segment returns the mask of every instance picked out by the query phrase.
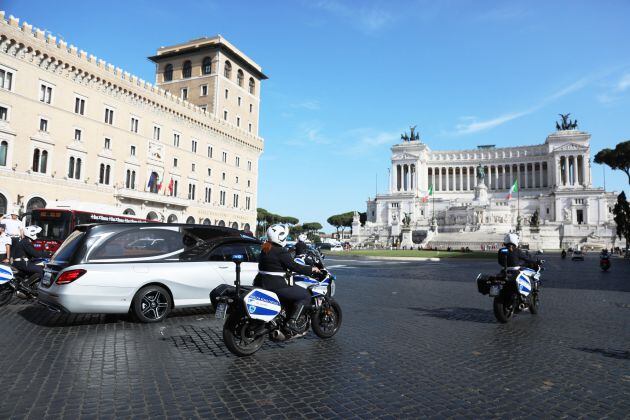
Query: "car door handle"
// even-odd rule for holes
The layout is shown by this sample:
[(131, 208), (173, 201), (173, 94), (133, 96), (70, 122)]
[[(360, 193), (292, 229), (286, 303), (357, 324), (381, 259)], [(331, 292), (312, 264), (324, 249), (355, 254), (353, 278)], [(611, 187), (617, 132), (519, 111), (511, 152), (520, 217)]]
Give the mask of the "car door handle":
[(231, 267), (227, 266), (219, 266), (218, 268), (223, 269), (227, 269)]

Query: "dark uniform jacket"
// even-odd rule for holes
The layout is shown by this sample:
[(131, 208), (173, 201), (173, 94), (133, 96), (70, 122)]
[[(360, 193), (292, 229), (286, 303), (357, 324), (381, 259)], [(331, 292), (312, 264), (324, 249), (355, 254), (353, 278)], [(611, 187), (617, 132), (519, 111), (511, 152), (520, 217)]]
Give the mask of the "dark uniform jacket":
[(532, 259), (518, 248), (509, 249), (511, 248), (506, 247), (499, 250), (498, 255), (498, 263), (503, 267), (511, 267), (520, 266), (522, 261), (529, 263), (536, 263), (536, 260)]
[(37, 258), (46, 258), (47, 254), (43, 251), (36, 250), (33, 246), (31, 240), (27, 238), (22, 238), (17, 241), (14, 241), (14, 245), (11, 253), (13, 258), (16, 259), (26, 258), (30, 259)]

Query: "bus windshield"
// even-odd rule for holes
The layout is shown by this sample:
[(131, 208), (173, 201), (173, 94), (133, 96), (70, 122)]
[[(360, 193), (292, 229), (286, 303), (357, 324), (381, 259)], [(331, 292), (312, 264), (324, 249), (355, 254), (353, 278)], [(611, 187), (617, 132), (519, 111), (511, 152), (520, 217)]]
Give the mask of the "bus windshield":
[(64, 211), (52, 211), (40, 210), (38, 211), (33, 211), (31, 218), (31, 224), (36, 225), (42, 228), (42, 232), (38, 235), (38, 239), (62, 241), (69, 235), (70, 231), (71, 213)]

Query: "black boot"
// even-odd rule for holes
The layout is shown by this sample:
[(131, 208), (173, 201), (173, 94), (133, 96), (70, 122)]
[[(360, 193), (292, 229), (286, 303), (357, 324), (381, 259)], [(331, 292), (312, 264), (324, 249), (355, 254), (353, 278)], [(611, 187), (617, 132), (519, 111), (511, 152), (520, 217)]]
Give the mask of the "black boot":
[(302, 331), (298, 328), (297, 324), (297, 321), (301, 315), (304, 309), (304, 305), (302, 304), (296, 304), (292, 313), (289, 317), (289, 318), (286, 325), (292, 331), (296, 333), (300, 333)]

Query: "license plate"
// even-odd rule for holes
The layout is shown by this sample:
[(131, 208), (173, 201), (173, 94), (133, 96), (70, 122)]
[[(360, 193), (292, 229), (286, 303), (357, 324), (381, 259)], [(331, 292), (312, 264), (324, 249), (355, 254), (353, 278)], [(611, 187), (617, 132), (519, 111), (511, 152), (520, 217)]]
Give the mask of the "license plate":
[(50, 272), (45, 272), (43, 277), (42, 280), (42, 285), (46, 286), (44, 287), (48, 287), (51, 285), (52, 273)]
[(219, 303), (218, 302), (215, 314), (215, 318), (218, 319), (224, 319), (226, 315), (227, 309), (227, 304), (223, 302)]
[(500, 286), (496, 285), (492, 285), (494, 286), (491, 286), (489, 292), (489, 296), (493, 297), (498, 296), (501, 289)]

